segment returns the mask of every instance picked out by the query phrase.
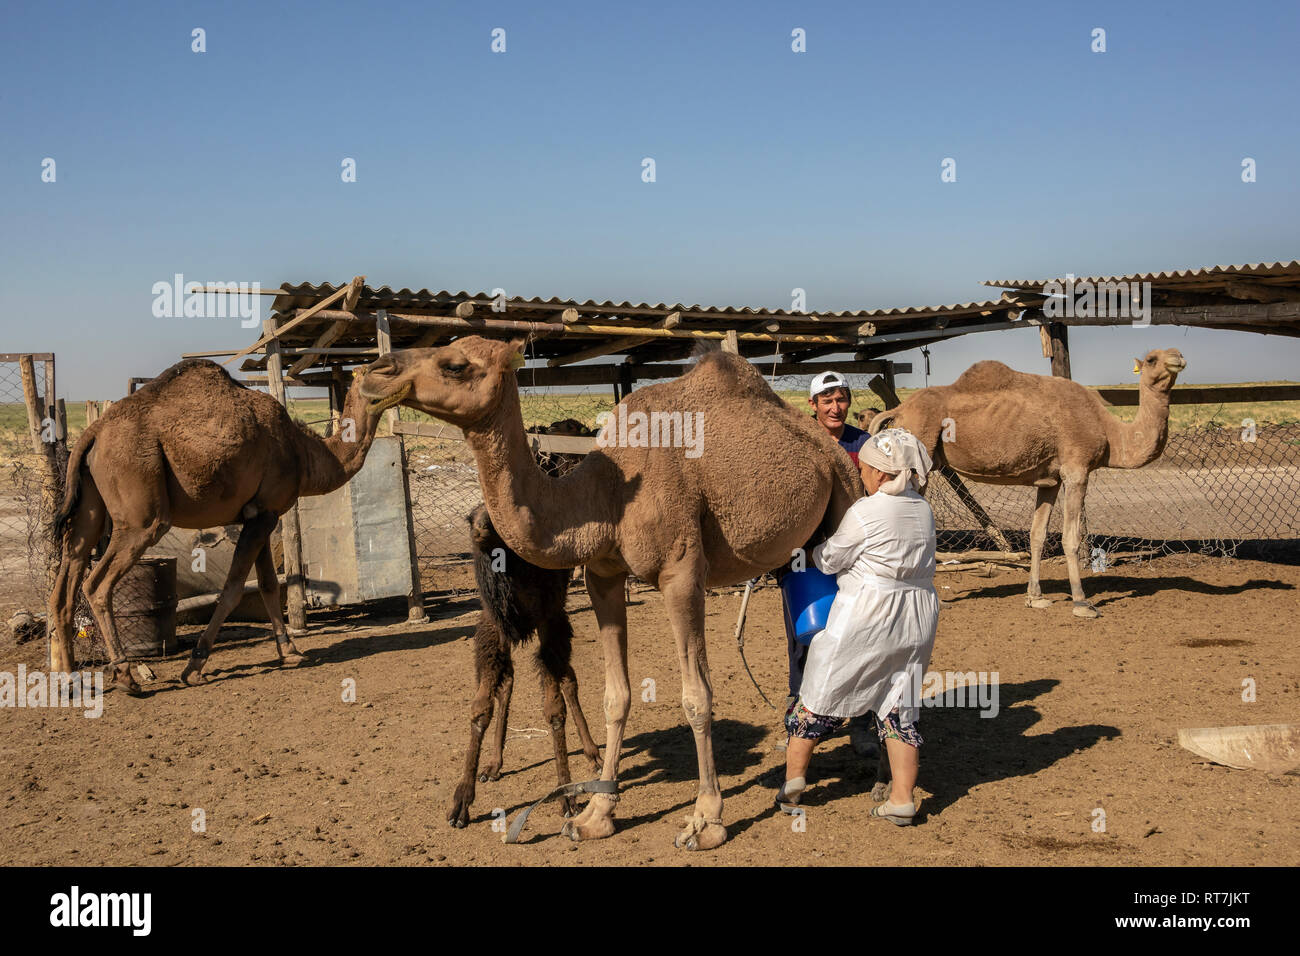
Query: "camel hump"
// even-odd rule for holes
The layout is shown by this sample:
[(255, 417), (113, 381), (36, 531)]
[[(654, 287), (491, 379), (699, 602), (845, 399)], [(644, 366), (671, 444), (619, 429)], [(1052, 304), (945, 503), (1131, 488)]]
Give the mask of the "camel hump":
[(199, 358), (190, 358), (174, 364), (137, 390), (137, 393), (146, 389), (160, 390), (181, 378), (193, 379), (231, 386), (246, 387), (234, 379), (225, 367), (210, 360)]
[(691, 384), (710, 382), (714, 388), (725, 388), (733, 390), (736, 397), (745, 396), (751, 397), (758, 396), (777, 398), (760, 372), (749, 362), (741, 356), (718, 349), (697, 350), (693, 357), (693, 367), (681, 377), (682, 381), (691, 380)]
[(955, 390), (963, 392), (982, 392), (1021, 389), (1033, 386), (1040, 377), (1017, 371), (996, 360), (984, 360), (974, 364), (959, 376), (951, 387)]

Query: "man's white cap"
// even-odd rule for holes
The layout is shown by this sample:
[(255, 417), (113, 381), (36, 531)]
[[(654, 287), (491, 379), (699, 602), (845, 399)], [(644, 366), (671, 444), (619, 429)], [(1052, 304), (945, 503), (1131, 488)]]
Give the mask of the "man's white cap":
[(849, 388), (848, 382), (840, 373), (833, 371), (828, 371), (819, 374), (813, 378), (810, 387), (810, 398), (814, 398), (823, 391), (834, 388)]

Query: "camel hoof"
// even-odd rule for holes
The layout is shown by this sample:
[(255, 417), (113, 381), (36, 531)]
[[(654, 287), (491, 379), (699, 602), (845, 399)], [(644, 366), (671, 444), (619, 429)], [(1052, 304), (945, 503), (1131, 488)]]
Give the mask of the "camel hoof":
[(114, 685), (117, 689), (121, 690), (134, 697), (139, 697), (143, 696), (143, 691), (140, 686), (128, 672), (125, 676), (121, 675), (117, 675), (114, 679)]
[(579, 824), (576, 819), (566, 820), (561, 830), (561, 836), (567, 836), (572, 842), (583, 842), (589, 840), (606, 838), (614, 833), (614, 820), (610, 817), (599, 818), (588, 824)]
[(501, 776), (501, 771), (499, 767), (492, 767), (490, 766), (479, 773), (478, 780), (480, 783), (493, 782), (499, 780)]
[(676, 848), (690, 851), (714, 849), (726, 841), (727, 835), (725, 828), (719, 823), (706, 822), (700, 817), (687, 818), (685, 828), (677, 836), (674, 843)]
[(448, 815), (447, 819), (449, 824), (454, 828), (463, 829), (468, 826), (469, 818), (469, 809), (468, 805), (454, 805)]
[(283, 667), (295, 667), (303, 662), (306, 658), (300, 653), (290, 653), (281, 658), (280, 662)]
[(188, 666), (182, 673), (181, 678), (182, 682), (189, 686), (196, 686), (203, 685), (208, 683), (208, 679), (200, 670), (191, 670)]
[(1085, 602), (1075, 602), (1073, 608), (1072, 612), (1074, 616), (1087, 619), (1094, 619), (1100, 616), (1099, 612), (1090, 605)]
[(1051, 599), (1040, 598), (1026, 598), (1026, 606), (1035, 609), (1043, 609), (1051, 607), (1053, 603)]

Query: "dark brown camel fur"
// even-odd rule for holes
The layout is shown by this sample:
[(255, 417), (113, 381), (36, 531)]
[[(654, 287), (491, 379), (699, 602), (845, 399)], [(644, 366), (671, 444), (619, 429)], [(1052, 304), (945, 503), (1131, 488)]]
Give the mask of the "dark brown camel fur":
[(180, 362), (120, 402), (84, 431), (69, 459), (65, 497), (54, 526), (64, 550), (50, 598), (50, 665), (53, 672), (68, 672), (73, 668), (72, 620), (76, 593), (106, 525), (112, 528), (107, 547), (84, 583), (84, 592), (112, 657), (115, 684), (133, 694), (139, 693), (115, 628), (111, 597), (116, 582), (172, 527), (200, 529), (242, 524), (227, 580), (210, 620), (181, 677), (187, 683), (204, 683), (202, 671), (222, 623), (242, 596), (245, 579), (256, 561), (258, 584), (270, 618), (281, 663), (293, 665), (303, 660), (283, 624), (276, 570), (266, 544), (280, 517), (301, 496), (325, 494), (343, 485), (361, 468), (372, 441), (380, 412), (397, 403), (391, 398), (371, 402), (360, 394), (365, 369), (357, 370), (343, 409), (344, 427), (326, 440), (295, 423), (274, 397), (239, 385), (222, 367), (205, 359)]
[[(467, 827), (476, 782), (500, 779), (513, 681), (512, 647), (525, 643), (535, 631), (538, 638), (537, 662), (542, 684), (544, 714), (553, 740), (558, 784), (570, 783), (565, 723), (567, 706), (571, 710), (584, 753), (592, 763), (593, 774), (599, 771), (600, 756), (578, 700), (576, 676), (570, 664), (572, 633), (565, 606), (571, 571), (539, 568), (520, 559), (497, 534), (482, 503), (469, 516), (471, 547), (481, 608), (474, 639), (475, 668), (477, 691), (470, 708), (470, 735), (464, 771), (455, 791), (447, 821), (454, 827)], [(494, 715), (494, 701), (499, 709), (492, 750), (481, 773), (478, 766), (483, 738)], [(565, 797), (562, 804), (567, 816), (576, 811), (572, 799)]]

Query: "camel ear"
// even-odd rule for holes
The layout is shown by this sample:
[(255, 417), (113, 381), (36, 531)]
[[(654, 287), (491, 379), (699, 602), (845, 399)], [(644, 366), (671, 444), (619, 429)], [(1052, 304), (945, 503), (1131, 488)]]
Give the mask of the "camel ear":
[(510, 347), (510, 354), (509, 365), (512, 370), (516, 370), (523, 367), (525, 363), (525, 357), (522, 351), (527, 340), (520, 338), (516, 338), (509, 343)]
[(1140, 374), (1141, 370), (1141, 365), (1140, 360), (1135, 358), (1134, 363), (1133, 374)]

